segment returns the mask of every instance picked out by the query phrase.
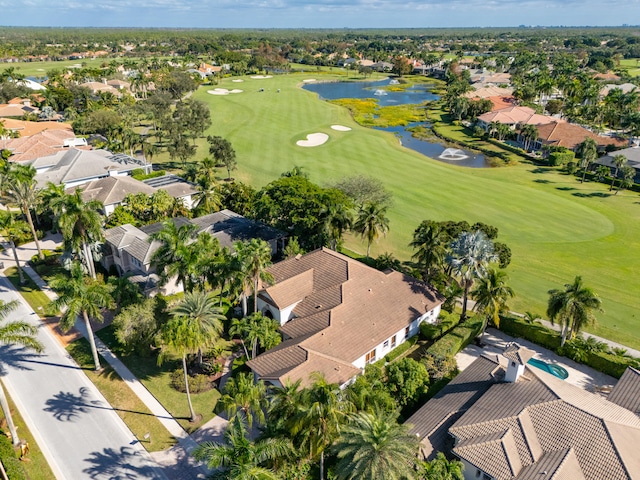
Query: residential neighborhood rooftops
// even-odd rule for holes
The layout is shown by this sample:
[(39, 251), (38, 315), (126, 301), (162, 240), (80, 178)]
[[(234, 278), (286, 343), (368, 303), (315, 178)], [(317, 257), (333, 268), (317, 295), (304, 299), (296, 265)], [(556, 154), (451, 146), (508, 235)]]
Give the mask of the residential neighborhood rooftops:
[[(67, 124), (65, 128), (60, 128), (44, 129), (29, 136), (25, 135), (17, 138), (7, 140), (3, 142), (8, 150), (12, 153), (10, 160), (14, 162), (25, 162), (32, 161), (40, 157), (45, 157), (56, 154), (65, 148), (65, 142), (75, 138), (74, 133)], [(57, 125), (66, 125), (55, 122), (41, 122)], [(5, 118), (5, 122), (10, 125), (11, 120)], [(33, 122), (22, 122), (25, 123), (35, 123)]]
[(608, 145), (623, 146), (628, 144), (628, 140), (619, 138), (599, 135), (588, 130), (582, 126), (555, 119), (556, 121), (538, 126), (538, 138), (543, 144), (561, 146), (571, 149), (575, 148), (587, 138), (592, 138), (599, 145), (604, 146)]
[[(505, 360), (502, 356), (481, 356), (411, 417), (407, 421), (421, 440), (423, 456), (431, 459), (437, 450), (450, 450), (465, 462), (498, 480), (527, 480), (540, 478), (540, 472), (547, 471), (545, 478), (558, 478), (597, 480), (638, 479), (640, 472), (640, 459), (634, 450), (640, 439), (640, 417), (628, 409), (598, 395), (588, 392), (543, 371), (526, 365), (523, 374), (514, 382), (504, 382)], [(629, 398), (628, 392), (637, 392), (636, 371), (628, 374), (632, 380), (621, 389), (631, 388), (620, 397)], [(510, 348), (504, 353), (512, 357), (516, 350)]]
[(73, 133), (72, 126), (67, 123), (51, 121), (42, 121), (38, 122), (30, 121), (26, 121), (8, 118), (0, 119), (0, 123), (7, 129), (15, 131), (19, 133), (21, 139), (35, 135), (44, 131), (59, 130), (63, 130)]
[(92, 181), (86, 184), (69, 189), (70, 192), (75, 192), (78, 188), (82, 189), (82, 197), (84, 201), (96, 200), (106, 205), (121, 203), (128, 194), (135, 194), (142, 193), (152, 195), (157, 190), (129, 176), (128, 175), (118, 176), (107, 177)]
[(548, 124), (553, 122), (560, 123), (565, 121), (551, 116), (538, 114), (530, 107), (511, 106), (502, 109), (486, 113), (479, 116), (477, 119), (487, 124), (495, 121), (500, 123), (512, 125), (526, 125), (524, 124), (541, 125)]

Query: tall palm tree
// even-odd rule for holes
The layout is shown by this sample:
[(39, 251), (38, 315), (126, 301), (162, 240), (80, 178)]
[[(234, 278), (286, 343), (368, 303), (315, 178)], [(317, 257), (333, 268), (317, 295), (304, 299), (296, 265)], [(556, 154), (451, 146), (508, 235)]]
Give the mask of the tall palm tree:
[(348, 419), (348, 414), (353, 412), (353, 405), (344, 399), (343, 392), (337, 384), (328, 383), (322, 375), (316, 372), (312, 377), (313, 382), (312, 386), (302, 392), (302, 404), (307, 406), (292, 419), (292, 433), (301, 437), (303, 449), (307, 451), (310, 458), (319, 458), (320, 464), (320, 480), (324, 480), (324, 452), (335, 440), (339, 436), (341, 429)]
[(350, 423), (345, 426), (333, 447), (338, 459), (335, 469), (337, 480), (402, 480), (417, 479), (417, 474), (413, 467), (419, 450), (419, 441), (415, 435), (409, 434), (409, 426), (397, 423), (397, 412), (386, 413), (378, 412), (374, 413), (360, 412), (351, 418)]
[[(514, 293), (511, 287), (506, 284), (508, 277), (504, 270), (493, 268), (489, 268), (486, 275), (480, 279), (477, 285), (471, 293), (476, 302), (475, 307), (476, 311), (485, 314), (487, 321), (489, 317), (497, 328), (500, 324), (500, 314), (506, 312), (508, 309), (507, 303), (509, 298), (513, 297)], [(482, 336), (487, 324), (486, 320), (483, 324)]]
[(85, 277), (82, 267), (77, 261), (71, 265), (70, 275), (59, 274), (50, 281), (50, 286), (57, 292), (58, 298), (52, 303), (56, 309), (64, 309), (60, 321), (60, 325), (63, 331), (67, 331), (73, 327), (77, 319), (81, 314), (85, 322), (95, 366), (96, 371), (101, 369), (93, 332), (90, 321), (91, 318), (99, 322), (103, 322), (102, 308), (113, 308), (114, 303), (111, 293), (112, 287), (106, 284), (100, 279), (92, 279)]
[(446, 256), (446, 234), (438, 222), (432, 221), (425, 221), (420, 224), (414, 233), (412, 242), (408, 244), (416, 250), (412, 257), (417, 263), (422, 272), (422, 277), (424, 281), (430, 281), (438, 269), (441, 268)]
[(613, 176), (612, 174), (612, 179), (610, 189), (611, 192), (613, 190), (615, 181), (618, 175), (619, 169), (624, 166), (627, 162), (627, 158), (623, 155), (622, 154), (618, 154), (613, 157), (612, 161), (615, 167), (615, 170)]
[(222, 200), (220, 192), (215, 183), (210, 183), (206, 178), (202, 177), (197, 180), (196, 188), (197, 192), (193, 195), (194, 203), (194, 210), (197, 215), (207, 215), (219, 211), (222, 205)]
[(276, 434), (283, 432), (288, 433), (288, 425), (302, 407), (301, 401), (302, 397), (301, 392), (301, 378), (292, 383), (290, 379), (286, 379), (285, 384), (281, 387), (272, 387), (269, 389), (268, 398), (269, 403), (267, 421), (270, 428), (268, 429)]
[(370, 248), (372, 243), (380, 236), (384, 236), (389, 229), (389, 221), (386, 215), (387, 207), (381, 204), (367, 202), (360, 208), (355, 222), (353, 228), (356, 233), (360, 234), (361, 238), (367, 240), (367, 251), (366, 258), (368, 259), (370, 255)]
[(104, 238), (102, 226), (103, 224), (103, 216), (98, 212), (104, 208), (102, 202), (94, 200), (85, 202), (82, 197), (82, 189), (78, 188), (75, 192), (65, 197), (61, 209), (62, 211), (58, 219), (58, 223), (64, 239), (74, 250), (82, 252), (81, 258), (84, 258), (87, 269), (92, 278), (95, 279), (96, 275), (95, 267), (90, 245), (100, 241)]
[(591, 163), (595, 161), (598, 155), (597, 150), (597, 144), (593, 138), (588, 137), (580, 144), (579, 148), (581, 159), (581, 166), (583, 169), (583, 173), (581, 183), (583, 183), (585, 179), (587, 170)]
[(464, 480), (464, 465), (461, 461), (454, 459), (449, 461), (442, 452), (438, 452), (436, 457), (433, 461), (423, 463), (421, 475), (425, 478), (431, 480)]
[(230, 378), (224, 386), (222, 397), (218, 400), (217, 409), (226, 413), (230, 421), (241, 415), (246, 418), (249, 428), (252, 428), (254, 417), (260, 425), (265, 423), (265, 411), (268, 407), (268, 403), (266, 395), (266, 387), (262, 379), (254, 383), (253, 373), (242, 373), (234, 378)]
[(159, 247), (152, 256), (151, 262), (155, 264), (162, 284), (166, 284), (172, 277), (177, 276), (178, 283), (182, 284), (184, 291), (191, 291), (190, 276), (197, 262), (197, 258), (189, 248), (189, 244), (193, 241), (197, 227), (192, 224), (183, 225), (178, 228), (174, 222), (168, 220), (162, 223), (162, 229), (150, 236), (150, 241), (156, 241), (160, 243)]
[(554, 289), (549, 291), (549, 297), (547, 309), (547, 316), (553, 325), (558, 320), (562, 326), (562, 335), (561, 346), (564, 346), (566, 339), (571, 338), (585, 325), (595, 322), (594, 311), (601, 311), (601, 301), (592, 289), (584, 285), (583, 281), (581, 276), (576, 276), (572, 284), (565, 284), (564, 290)]
[(12, 251), (18, 272), (20, 284), (25, 284), (25, 279), (24, 274), (17, 253), (15, 242), (18, 237), (29, 231), (29, 227), (26, 222), (16, 219), (10, 211), (2, 211), (0, 214), (0, 231), (3, 237), (8, 241)]
[(52, 212), (54, 217), (53, 222), (56, 227), (58, 220), (64, 209), (64, 203), (66, 196), (64, 184), (56, 185), (49, 181), (46, 186), (41, 192), (43, 210), (48, 210)]
[(116, 305), (116, 313), (120, 312), (122, 308), (139, 302), (142, 297), (139, 287), (130, 280), (130, 275), (123, 275), (108, 278), (108, 283), (113, 287), (112, 295)]
[(353, 223), (353, 215), (350, 208), (340, 202), (339, 204), (332, 204), (325, 208), (321, 213), (325, 220), (325, 228), (330, 244), (330, 248), (336, 252), (339, 242), (342, 240), (343, 234), (346, 230), (350, 229)]
[[(31, 209), (38, 205), (40, 198), (40, 193), (38, 189), (35, 180), (32, 176), (26, 176), (16, 172), (10, 172), (8, 180), (5, 189), (5, 196), (8, 202), (17, 205), (21, 210), (28, 222), (38, 253), (40, 259), (43, 260), (44, 256), (39, 242), (31, 213)], [(33, 170), (32, 174), (35, 174), (35, 170)]]
[(186, 327), (191, 331), (195, 341), (202, 345), (198, 349), (198, 362), (202, 364), (202, 347), (213, 346), (220, 340), (223, 329), (222, 321), (226, 319), (221, 308), (217, 306), (217, 301), (211, 294), (203, 291), (197, 291), (193, 292), (187, 292), (182, 300), (175, 305), (171, 310), (171, 315), (183, 317), (188, 324)]
[[(43, 351), (44, 347), (36, 338), (38, 328), (24, 321), (12, 321), (0, 326), (0, 344), (7, 345), (16, 344), (35, 351), (39, 353)], [(20, 443), (15, 425), (12, 419), (11, 413), (4, 390), (0, 380), (0, 404), (10, 432), (14, 447)], [(15, 310), (21, 303), (16, 300), (8, 302), (0, 301), (0, 320), (4, 320), (8, 314)]]
[(470, 289), (476, 279), (485, 277), (489, 263), (497, 261), (498, 257), (494, 252), (493, 244), (489, 238), (480, 230), (472, 233), (468, 232), (464, 232), (451, 244), (451, 253), (447, 260), (452, 269), (453, 274), (461, 278), (461, 282), (463, 289), (463, 301), (461, 319), (466, 319), (467, 301)]
[(536, 126), (531, 124), (527, 124), (521, 127), (520, 133), (524, 140), (524, 146), (525, 150), (529, 150), (532, 145), (538, 137), (538, 130)]
[(276, 472), (262, 466), (267, 462), (276, 460), (281, 457), (287, 456), (294, 449), (288, 440), (271, 438), (253, 443), (247, 439), (247, 431), (242, 418), (236, 417), (228, 426), (224, 436), (224, 443), (214, 442), (206, 442), (199, 445), (193, 452), (194, 458), (200, 461), (204, 461), (210, 469), (216, 469), (215, 479), (224, 480), (280, 480), (281, 478)]
[(254, 302), (254, 313), (257, 313), (257, 297), (259, 282), (270, 282), (274, 277), (266, 270), (271, 264), (271, 247), (267, 242), (261, 239), (252, 239), (247, 242), (235, 242), (234, 247), (238, 257), (248, 278), (252, 279)]
[(257, 355), (258, 347), (267, 350), (274, 347), (280, 343), (281, 339), (278, 329), (278, 323), (274, 320), (267, 317), (263, 316), (261, 312), (256, 312), (249, 316), (241, 319), (233, 319), (229, 331), (229, 335), (237, 335), (241, 337), (243, 344), (248, 343), (251, 347), (251, 358), (254, 359)]

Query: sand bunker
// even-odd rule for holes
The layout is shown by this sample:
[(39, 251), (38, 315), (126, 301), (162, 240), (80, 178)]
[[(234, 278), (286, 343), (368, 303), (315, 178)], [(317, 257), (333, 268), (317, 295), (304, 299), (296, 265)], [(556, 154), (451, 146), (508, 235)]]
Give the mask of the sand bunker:
[(311, 133), (313, 134), (308, 134), (306, 140), (300, 140), (296, 142), (298, 146), (305, 147), (313, 147), (321, 145), (325, 143), (329, 139), (329, 135), (322, 133)]
[(236, 83), (240, 83), (244, 81), (243, 79), (233, 79), (232, 82)]
[(305, 83), (309, 83), (314, 82), (317, 80), (315, 79), (306, 79), (302, 81)]
[(272, 78), (272, 75), (254, 75), (256, 76), (252, 76), (249, 78), (256, 79), (265, 79)]
[(208, 90), (207, 93), (213, 95), (224, 95), (241, 93), (244, 91), (242, 90), (236, 89), (230, 90), (222, 88), (217, 88), (213, 90)]
[(345, 131), (350, 131), (353, 130), (349, 127), (341, 125), (333, 125), (332, 124), (331, 129), (338, 131), (347, 132)]

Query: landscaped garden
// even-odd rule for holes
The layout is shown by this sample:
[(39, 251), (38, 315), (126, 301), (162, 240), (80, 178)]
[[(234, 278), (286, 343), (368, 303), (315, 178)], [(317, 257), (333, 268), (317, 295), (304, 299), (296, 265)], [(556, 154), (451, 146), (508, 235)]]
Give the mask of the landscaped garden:
[[(208, 87), (201, 87), (193, 96), (210, 104), (213, 126), (205, 133), (221, 136), (231, 141), (237, 153), (238, 169), (234, 176), (257, 187), (264, 185), (295, 166), (302, 166), (314, 182), (325, 184), (348, 175), (365, 174), (379, 178), (394, 195), (394, 204), (389, 211), (390, 233), (373, 246), (373, 256), (390, 250), (400, 259), (408, 259), (412, 253), (408, 245), (415, 227), (424, 219), (481, 221), (499, 228), (501, 240), (508, 244), (513, 253), (509, 274), (516, 296), (511, 305), (517, 311), (532, 310), (545, 311), (548, 289), (561, 287), (579, 274), (602, 297), (605, 314), (598, 314), (599, 324), (590, 331), (633, 347), (640, 347), (640, 336), (635, 328), (636, 292), (640, 291), (640, 279), (633, 274), (640, 266), (640, 260), (633, 252), (638, 250), (640, 234), (638, 195), (628, 191), (612, 196), (605, 185), (587, 182), (583, 184), (555, 169), (542, 168), (526, 163), (491, 169), (468, 169), (443, 164), (402, 147), (392, 134), (362, 127), (352, 120), (347, 109), (318, 100), (315, 95), (299, 88), (304, 79), (315, 78), (316, 72), (261, 79), (244, 78), (242, 83), (232, 83), (231, 79), (221, 80), (220, 87), (242, 87), (243, 92), (235, 95), (217, 96), (207, 94)], [(326, 133), (330, 139), (319, 147), (301, 148), (295, 142), (314, 132)], [(347, 238), (346, 247), (361, 252), (366, 248), (357, 238)], [(330, 129), (335, 124), (347, 126), (353, 130), (343, 132)], [(163, 153), (153, 160), (161, 163), (169, 159)], [(326, 72), (321, 79), (341, 78)], [(202, 147), (196, 159), (206, 155)]]

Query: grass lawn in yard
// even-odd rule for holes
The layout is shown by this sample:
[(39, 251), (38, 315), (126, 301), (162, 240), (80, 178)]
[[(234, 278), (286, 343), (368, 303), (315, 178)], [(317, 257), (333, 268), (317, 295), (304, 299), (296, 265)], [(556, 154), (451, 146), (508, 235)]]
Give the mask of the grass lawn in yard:
[(214, 409), (221, 394), (215, 388), (206, 392), (191, 395), (193, 406), (196, 413), (202, 415), (202, 419), (198, 422), (193, 424), (189, 422), (189, 411), (186, 394), (175, 390), (170, 383), (170, 373), (177, 369), (182, 369), (181, 358), (169, 359), (159, 367), (157, 363), (157, 357), (141, 357), (134, 355), (125, 355), (118, 347), (118, 343), (112, 326), (108, 326), (96, 333), (117, 355), (120, 359), (179, 423), (190, 433), (194, 431), (215, 416)]
[[(119, 416), (148, 451), (159, 451), (167, 449), (177, 442), (174, 438), (126, 384), (121, 378), (106, 362), (101, 356), (101, 364), (106, 367), (100, 372), (93, 371), (94, 366), (89, 344), (87, 340), (83, 338), (72, 343), (66, 348), (69, 353), (80, 366), (84, 368), (85, 373), (100, 391)], [(143, 438), (148, 431), (151, 435), (151, 444)]]
[(21, 285), (19, 275), (16, 267), (11, 267), (5, 270), (5, 274), (7, 277), (16, 288), (31, 307), (42, 316), (44, 312), (51, 313), (54, 312), (48, 312), (49, 308), (50, 300), (37, 286), (25, 272), (24, 274), (25, 284)]
[[(5, 390), (14, 423), (17, 429), (18, 437), (22, 440), (26, 440), (29, 445), (28, 461), (23, 462), (22, 464), (28, 476), (29, 480), (50, 480), (55, 478), (53, 473), (50, 468), (48, 463), (41, 450), (16, 407), (13, 401)], [(5, 417), (0, 409), (0, 419)]]
[[(589, 330), (633, 347), (640, 348), (640, 336), (637, 294), (640, 290), (640, 278), (635, 272), (640, 271), (640, 196), (630, 191), (610, 196), (606, 185), (589, 182), (582, 184), (573, 176), (523, 163), (502, 168), (480, 169), (458, 167), (433, 160), (401, 146), (392, 134), (359, 126), (352, 119), (346, 109), (318, 100), (316, 95), (300, 88), (304, 80), (315, 78), (314, 71), (262, 79), (242, 78), (242, 84), (227, 78), (220, 81), (219, 88), (242, 89), (243, 93), (220, 96), (208, 95), (209, 86), (201, 88), (192, 96), (207, 103), (211, 107), (213, 126), (205, 133), (226, 137), (237, 152), (238, 170), (233, 176), (260, 188), (294, 166), (302, 166), (313, 181), (323, 185), (348, 175), (366, 174), (379, 178), (394, 195), (394, 205), (389, 211), (390, 233), (371, 248), (374, 257), (388, 250), (402, 260), (410, 258), (412, 252), (408, 245), (416, 226), (424, 219), (480, 221), (499, 227), (501, 240), (509, 245), (513, 253), (512, 263), (508, 270), (511, 284), (517, 295), (510, 306), (517, 311), (545, 312), (549, 289), (560, 288), (578, 275), (601, 296), (606, 314), (598, 314), (599, 326)], [(311, 133), (326, 133), (330, 139), (319, 147), (301, 148), (295, 143)], [(367, 246), (357, 238), (349, 235), (345, 247), (362, 253)], [(352, 131), (340, 132), (330, 128), (336, 124), (350, 127)], [(205, 157), (207, 150), (201, 147), (197, 158)], [(340, 77), (323, 74), (322, 80)]]

